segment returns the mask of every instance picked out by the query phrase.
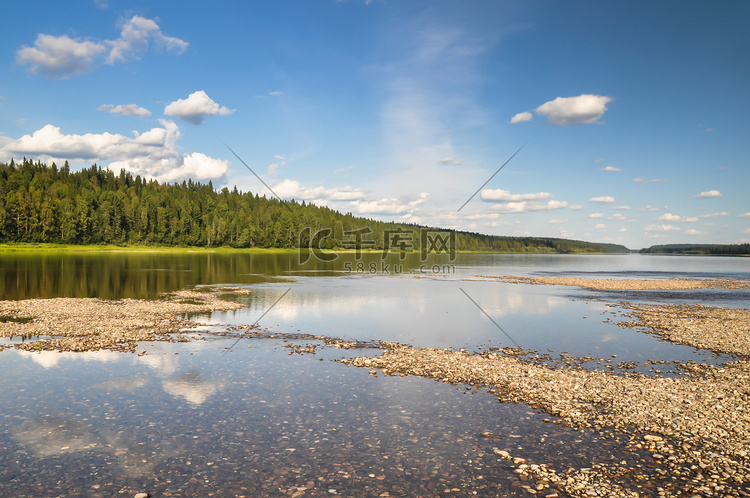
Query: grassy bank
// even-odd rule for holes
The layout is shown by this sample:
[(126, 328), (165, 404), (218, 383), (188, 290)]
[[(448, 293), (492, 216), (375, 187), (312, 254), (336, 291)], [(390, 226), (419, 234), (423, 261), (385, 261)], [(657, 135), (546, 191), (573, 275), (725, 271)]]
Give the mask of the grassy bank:
[(96, 244), (88, 245), (41, 243), (2, 243), (0, 247), (0, 252), (107, 252), (177, 252), (184, 253), (188, 252), (209, 253), (225, 252), (248, 253), (296, 253), (298, 249), (282, 248), (235, 248), (226, 246), (210, 248), (189, 246), (185, 247), (165, 246), (125, 245), (110, 245)]
[[(191, 253), (234, 253), (257, 254), (292, 254), (298, 252), (299, 248), (237, 248), (228, 246), (214, 247), (210, 248), (191, 246), (129, 245), (97, 244), (86, 245), (73, 244), (38, 243), (0, 243), (0, 254), (10, 252), (168, 252)], [(466, 250), (457, 250), (457, 254), (562, 254), (591, 255), (612, 254), (601, 251), (584, 250), (562, 253), (547, 247), (527, 247), (518, 251), (506, 250), (488, 251)], [(337, 248), (329, 250), (325, 249), (325, 253), (354, 253), (355, 249)], [(364, 249), (359, 251), (364, 254), (374, 253), (372, 254), (382, 253), (382, 250)], [(420, 254), (420, 251), (407, 251), (406, 253)], [(389, 251), (395, 254), (397, 251)]]

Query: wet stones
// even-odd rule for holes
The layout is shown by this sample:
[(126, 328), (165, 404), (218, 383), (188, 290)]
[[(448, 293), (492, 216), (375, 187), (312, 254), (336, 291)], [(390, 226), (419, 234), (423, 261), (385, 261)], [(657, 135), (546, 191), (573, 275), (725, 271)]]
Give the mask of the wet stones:
[(188, 313), (196, 313), (239, 309), (243, 304), (219, 299), (219, 293), (180, 291), (164, 296), (158, 300), (144, 300), (124, 299), (116, 301), (108, 301), (92, 298), (77, 299), (73, 298), (33, 299), (18, 301), (0, 301), (0, 314), (23, 317), (34, 317), (29, 321), (20, 320), (0, 322), (0, 337), (18, 336), (43, 337), (37, 340), (27, 341), (15, 347), (29, 351), (55, 350), (80, 352), (105, 349), (133, 352), (138, 341), (169, 340), (187, 340), (177, 335), (183, 329), (200, 325), (184, 316)]

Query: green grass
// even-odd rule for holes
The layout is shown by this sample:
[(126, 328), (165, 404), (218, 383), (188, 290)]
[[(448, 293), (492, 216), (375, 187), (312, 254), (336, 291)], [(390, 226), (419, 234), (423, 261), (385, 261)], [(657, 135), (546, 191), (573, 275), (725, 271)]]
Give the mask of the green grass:
[[(126, 245), (106, 245), (102, 244), (82, 245), (46, 243), (0, 243), (0, 253), (17, 252), (68, 252), (72, 253), (99, 252), (173, 252), (185, 253), (189, 252), (212, 253), (278, 254), (294, 254), (300, 250), (297, 248), (237, 248), (226, 246), (209, 248), (193, 246), (182, 247), (170, 246)], [(527, 247), (527, 248), (515, 251), (511, 250), (457, 250), (457, 254), (557, 254), (556, 250), (546, 247)], [(607, 254), (604, 252), (597, 252), (589, 250), (573, 250), (570, 254)], [(355, 249), (337, 248), (323, 251), (327, 252), (346, 253), (357, 251)], [(381, 253), (383, 249), (361, 249), (360, 253)], [(412, 251), (403, 251), (407, 254), (412, 253), (417, 254), (421, 251), (416, 250)], [(399, 251), (389, 251), (395, 254)]]
[(184, 252), (215, 252), (270, 253), (295, 253), (298, 249), (278, 248), (251, 248), (215, 247), (211, 248), (197, 247), (156, 246), (136, 245), (104, 245), (100, 244), (84, 245), (44, 243), (1, 243), (0, 248), (0, 253), (5, 252)]

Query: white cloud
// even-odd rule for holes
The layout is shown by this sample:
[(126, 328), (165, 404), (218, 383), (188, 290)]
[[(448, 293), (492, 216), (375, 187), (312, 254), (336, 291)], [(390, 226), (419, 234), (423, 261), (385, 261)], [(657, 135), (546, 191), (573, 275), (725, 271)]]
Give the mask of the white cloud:
[[(709, 214), (701, 215), (700, 218), (714, 218), (722, 216), (727, 216), (731, 213), (725, 212), (717, 212)], [(750, 213), (747, 214), (750, 215)]]
[(602, 218), (604, 217), (604, 213), (592, 213), (588, 215), (587, 218), (591, 219)]
[(676, 215), (670, 213), (666, 213), (654, 219), (656, 220), (663, 221), (680, 222), (694, 222), (698, 221), (698, 217), (687, 217)]
[(596, 230), (605, 230), (607, 229), (607, 225), (605, 224), (599, 223), (601, 224), (596, 224), (595, 227)]
[(612, 97), (586, 94), (575, 97), (569, 97), (565, 98), (559, 97), (554, 100), (544, 103), (534, 111), (538, 114), (547, 116), (547, 122), (554, 125), (563, 126), (578, 124), (584, 124), (597, 122), (607, 110), (606, 104), (612, 101)]
[(571, 205), (568, 207), (572, 210), (581, 210), (585, 207), (583, 205), (579, 205), (578, 204), (574, 205)]
[(155, 21), (138, 16), (134, 16), (129, 20), (122, 22), (121, 35), (118, 39), (105, 42), (111, 49), (107, 59), (108, 64), (125, 61), (129, 57), (136, 57), (148, 50), (149, 40), (154, 40), (156, 44), (170, 51), (175, 51), (181, 55), (188, 47), (188, 43), (178, 38), (165, 36)]
[(372, 201), (358, 200), (352, 202), (353, 212), (360, 214), (412, 214), (414, 209), (428, 198), (428, 193), (421, 193), (420, 198), (409, 202), (400, 201), (395, 198)]
[(100, 61), (100, 57), (104, 56), (104, 62), (110, 64), (143, 54), (148, 50), (149, 40), (153, 40), (167, 50), (182, 53), (187, 49), (188, 43), (178, 38), (163, 35), (156, 21), (133, 15), (132, 19), (122, 22), (121, 37), (114, 40), (93, 41), (78, 39), (73, 39), (66, 35), (57, 37), (45, 34), (38, 34), (33, 47), (23, 46), (16, 52), (16, 60), (20, 64), (29, 66), (30, 71), (50, 78), (58, 77), (63, 79), (88, 72)]
[(685, 234), (690, 235), (699, 235), (704, 233), (694, 229), (689, 229), (685, 231)]
[(564, 224), (568, 223), (568, 219), (561, 220), (559, 219), (551, 219), (547, 221), (549, 222), (547, 223), (554, 224)]
[(630, 206), (625, 205), (621, 205), (619, 206), (613, 206), (609, 208), (612, 210), (630, 210)]
[(748, 212), (746, 213), (740, 214), (736, 217), (741, 218), (750, 217), (750, 212)]
[(607, 166), (601, 169), (602, 171), (613, 172), (619, 172), (623, 170), (620, 168), (615, 167), (611, 166)]
[(640, 208), (639, 211), (644, 212), (652, 212), (659, 211), (659, 208), (652, 207), (651, 205), (647, 205), (647, 206)]
[(106, 47), (102, 44), (89, 41), (76, 41), (65, 35), (57, 37), (40, 33), (34, 43), (34, 47), (22, 46), (17, 53), (17, 63), (29, 65), (32, 72), (43, 75), (50, 78), (58, 76), (64, 78), (90, 71), (97, 58), (106, 51)]
[(616, 213), (611, 216), (607, 219), (614, 220), (626, 220), (627, 218), (623, 215), (619, 213)]
[(500, 189), (493, 190), (491, 189), (483, 189), (480, 195), (480, 199), (488, 201), (500, 202), (523, 201), (534, 201), (538, 200), (549, 199), (553, 197), (553, 194), (546, 192), (523, 194), (512, 194), (508, 191)]
[(459, 166), (457, 165), (462, 165), (462, 162), (453, 158), (454, 157), (446, 157), (441, 160), (440, 159), (440, 164), (452, 165)]
[(590, 199), (589, 198), (589, 202), (604, 203), (611, 203), (615, 201), (614, 197), (610, 196), (601, 196), (597, 197), (594, 197)]
[(648, 225), (645, 227), (645, 231), (677, 231), (681, 230), (681, 228), (670, 225), (660, 224), (662, 225), (655, 225), (651, 224), (653, 225)]
[(45, 162), (70, 160), (76, 162), (102, 162), (113, 161), (106, 167), (116, 172), (122, 169), (149, 179), (153, 178), (161, 182), (190, 178), (196, 178), (200, 180), (216, 179), (224, 176), (228, 170), (229, 162), (215, 159), (200, 153), (182, 154), (177, 151), (177, 142), (180, 137), (179, 128), (173, 121), (159, 120), (163, 127), (157, 127), (140, 134), (135, 132), (133, 137), (110, 133), (63, 134), (60, 128), (52, 125), (47, 125), (33, 133), (7, 143), (0, 150), (0, 160), (8, 160), (22, 156), (31, 156)]
[(542, 202), (546, 199), (551, 199), (553, 194), (546, 192), (519, 194), (514, 194), (506, 190), (500, 189), (486, 189), (481, 192), (480, 197), (482, 200), (495, 203), (490, 207), (494, 211), (505, 213), (520, 213), (540, 211), (550, 211), (564, 208), (568, 206), (567, 201), (548, 200), (547, 202)]
[(513, 116), (511, 120), (510, 121), (511, 124), (515, 124), (530, 121), (533, 117), (532, 113), (528, 112), (522, 112)]
[(633, 182), (638, 183), (665, 183), (669, 181), (665, 179), (652, 179), (634, 178)]
[(141, 118), (149, 117), (152, 113), (146, 109), (135, 104), (128, 104), (126, 105), (102, 105), (96, 110), (105, 111), (115, 115), (128, 116), (133, 116)]
[(711, 190), (692, 196), (695, 198), (715, 198), (722, 197), (722, 193), (717, 190)]
[(189, 95), (188, 99), (179, 99), (167, 105), (164, 110), (164, 114), (170, 116), (198, 125), (203, 124), (205, 116), (214, 115), (228, 115), (235, 111), (224, 106), (220, 106), (209, 97), (204, 90), (199, 90)]
[(567, 201), (562, 201), (550, 200), (545, 203), (538, 201), (525, 201), (508, 202), (493, 204), (491, 207), (492, 210), (498, 212), (512, 214), (517, 214), (529, 212), (546, 211), (556, 210), (566, 208), (568, 205)]
[(315, 187), (311, 188), (302, 186), (297, 180), (286, 179), (272, 187), (274, 192), (282, 198), (309, 201), (324, 205), (331, 201), (351, 201), (362, 200), (366, 198), (366, 191), (349, 186), (328, 189), (322, 186)]

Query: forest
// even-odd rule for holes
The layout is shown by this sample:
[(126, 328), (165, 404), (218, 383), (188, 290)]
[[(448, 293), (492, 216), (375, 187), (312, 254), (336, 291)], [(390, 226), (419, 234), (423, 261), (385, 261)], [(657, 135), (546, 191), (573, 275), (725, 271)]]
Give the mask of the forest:
[(720, 255), (743, 256), (750, 256), (750, 244), (729, 244), (725, 245), (715, 244), (679, 244), (655, 245), (648, 248), (641, 249), (639, 253), (650, 254), (674, 254), (697, 255)]
[[(227, 188), (215, 189), (210, 181), (206, 184), (189, 181), (162, 184), (121, 171), (119, 175), (95, 165), (73, 173), (67, 162), (61, 167), (25, 159), (19, 163), (0, 164), (0, 243), (100, 244), (193, 247), (278, 248), (316, 247), (321, 249), (360, 248), (382, 250), (385, 246), (393, 248), (390, 236), (395, 233), (415, 233), (412, 237), (404, 236), (396, 247), (406, 250), (420, 250), (419, 230), (429, 229), (418, 225), (379, 221), (342, 213), (323, 206), (275, 199)], [(507, 252), (586, 253), (630, 252), (623, 246), (553, 238), (495, 236), (455, 231), (455, 248), (460, 251)]]

